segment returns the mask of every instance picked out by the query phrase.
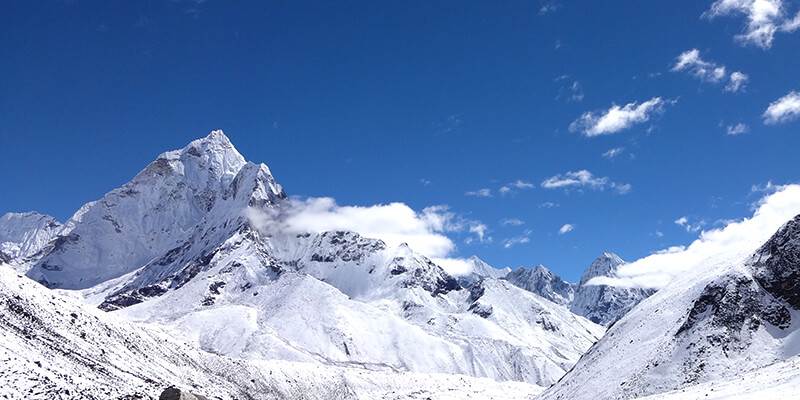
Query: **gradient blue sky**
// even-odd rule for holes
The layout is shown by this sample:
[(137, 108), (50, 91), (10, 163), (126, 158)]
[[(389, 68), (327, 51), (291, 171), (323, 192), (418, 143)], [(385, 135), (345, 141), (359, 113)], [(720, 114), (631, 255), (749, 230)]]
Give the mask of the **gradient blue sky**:
[[(795, 0), (768, 0), (782, 12), (768, 16), (765, 27), (777, 29), (774, 38), (747, 36), (750, 0), (737, 0), (741, 11), (713, 9), (714, 1), (335, 1), (73, 1), (7, 1), (0, 3), (0, 212), (38, 210), (64, 221), (83, 204), (128, 181), (161, 152), (182, 147), (214, 129), (223, 129), (247, 160), (266, 163), (290, 196), (332, 196), (341, 205), (369, 205), (402, 201), (417, 210), (444, 203), (461, 216), (487, 225), (486, 240), (467, 242), (470, 232), (453, 232), (458, 257), (476, 254), (496, 267), (544, 264), (571, 282), (602, 251), (613, 251), (629, 261), (669, 246), (688, 244), (702, 231), (752, 214), (751, 204), (763, 195), (752, 187), (799, 181), (800, 126), (792, 93), (800, 90), (800, 33), (791, 23), (800, 8)], [(613, 133), (591, 125), (614, 106), (629, 106), (628, 120)], [(603, 180), (551, 189), (545, 185), (584, 170)], [(780, 98), (786, 101), (774, 124), (763, 113)], [(729, 77), (737, 70), (749, 78), (734, 92)], [(677, 68), (679, 55), (698, 49), (685, 68)], [(613, 158), (602, 155), (616, 148), (623, 149)], [(574, 226), (571, 232), (558, 234), (565, 223)], [(727, 134), (742, 123), (744, 133)], [(508, 186), (518, 180), (534, 187)], [(503, 224), (511, 218), (524, 224)], [(524, 241), (506, 246), (514, 238)]]

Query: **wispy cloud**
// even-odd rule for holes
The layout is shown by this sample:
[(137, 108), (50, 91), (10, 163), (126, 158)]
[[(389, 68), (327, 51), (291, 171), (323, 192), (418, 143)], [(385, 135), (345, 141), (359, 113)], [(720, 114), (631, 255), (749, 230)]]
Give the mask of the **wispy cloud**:
[(746, 45), (755, 45), (763, 49), (771, 48), (776, 33), (781, 32), (790, 33), (800, 28), (800, 12), (791, 17), (790, 7), (791, 2), (786, 0), (717, 0), (712, 4), (710, 9), (703, 14), (704, 18), (713, 19), (717, 17), (736, 15), (746, 17), (747, 21), (743, 33), (736, 35), (735, 39)]
[(763, 114), (764, 122), (766, 124), (776, 124), (791, 121), (800, 117), (800, 92), (793, 91), (781, 98), (771, 103)]
[(696, 223), (692, 224), (689, 223), (689, 219), (685, 216), (684, 216), (674, 221), (674, 223), (684, 228), (688, 232), (696, 232), (700, 230), (705, 225), (705, 221), (700, 221)]
[(781, 186), (777, 192), (767, 195), (759, 201), (752, 217), (733, 222), (722, 228), (702, 232), (696, 240), (687, 247), (677, 246), (659, 251), (652, 255), (620, 267), (616, 278), (597, 278), (592, 280), (591, 284), (609, 284), (619, 286), (660, 288), (669, 283), (673, 278), (683, 275), (685, 271), (712, 268), (709, 260), (722, 255), (729, 262), (734, 261), (737, 255), (743, 257), (752, 253), (767, 240), (785, 223), (800, 213), (800, 185)]
[(561, 235), (565, 234), (574, 230), (574, 226), (571, 224), (564, 224), (559, 230), (559, 235)]
[(519, 179), (515, 181), (507, 184), (499, 188), (498, 191), (502, 196), (512, 193), (516, 189), (522, 190), (534, 188), (536, 186), (529, 182), (523, 181)]
[(501, 224), (505, 226), (506, 225), (519, 226), (524, 224), (524, 221), (514, 218), (510, 218), (506, 219), (502, 219)]
[(627, 194), (632, 188), (630, 184), (621, 184), (612, 182), (606, 177), (596, 177), (590, 172), (586, 170), (572, 171), (556, 175), (545, 180), (541, 184), (542, 187), (548, 189), (576, 189), (589, 188), (595, 190), (603, 190), (607, 187), (613, 189), (620, 194)]
[(586, 112), (568, 127), (571, 132), (581, 131), (587, 137), (616, 133), (629, 128), (634, 125), (646, 122), (653, 116), (664, 113), (664, 106), (668, 104), (674, 104), (677, 100), (664, 100), (659, 97), (655, 97), (640, 104), (636, 102), (629, 103), (624, 106), (614, 104), (607, 110), (602, 111)]
[(529, 229), (524, 231), (523, 235), (506, 239), (503, 242), (503, 248), (509, 248), (515, 245), (522, 244), (531, 242), (529, 237), (532, 233), (532, 230)]
[(462, 113), (456, 113), (448, 116), (443, 121), (435, 122), (434, 121), (433, 125), (438, 131), (438, 133), (443, 134), (455, 133), (461, 131), (462, 119)]
[(602, 154), (603, 157), (610, 159), (612, 159), (621, 154), (624, 152), (624, 148), (619, 147), (617, 148), (613, 148)]
[(491, 191), (492, 190), (487, 188), (483, 188), (475, 191), (469, 191), (464, 194), (468, 196), (481, 197), (492, 197)]
[(561, 5), (555, 2), (550, 1), (544, 4), (540, 7), (539, 14), (540, 16), (556, 12), (558, 10), (561, 8)]
[(422, 179), (419, 179), (419, 183), (423, 185), (423, 186), (427, 186), (431, 184), (432, 182), (429, 180), (424, 178), (420, 178)]
[(730, 135), (736, 135), (745, 133), (749, 131), (749, 127), (745, 124), (743, 123), (739, 123), (735, 125), (731, 125), (727, 126), (727, 134)]
[(550, 201), (542, 203), (539, 206), (539, 208), (552, 208), (559, 207), (559, 204), (552, 202), (548, 202)]
[(728, 84), (725, 86), (725, 90), (731, 92), (736, 92), (743, 89), (749, 78), (747, 74), (737, 71), (729, 74), (725, 66), (716, 63), (712, 61), (703, 60), (698, 49), (691, 49), (680, 54), (676, 59), (671, 71), (676, 72), (687, 72), (703, 82), (718, 83), (728, 80)]

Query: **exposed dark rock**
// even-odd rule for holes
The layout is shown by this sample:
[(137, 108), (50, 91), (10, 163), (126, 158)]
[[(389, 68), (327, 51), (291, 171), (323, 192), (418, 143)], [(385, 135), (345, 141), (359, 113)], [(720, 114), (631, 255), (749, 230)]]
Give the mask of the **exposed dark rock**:
[(192, 393), (187, 391), (183, 391), (173, 386), (167, 388), (163, 391), (159, 397), (159, 400), (209, 400), (204, 396)]
[(755, 280), (768, 292), (777, 298), (784, 300), (794, 309), (800, 309), (800, 214), (787, 223), (766, 242), (754, 255), (751, 261), (751, 266)]

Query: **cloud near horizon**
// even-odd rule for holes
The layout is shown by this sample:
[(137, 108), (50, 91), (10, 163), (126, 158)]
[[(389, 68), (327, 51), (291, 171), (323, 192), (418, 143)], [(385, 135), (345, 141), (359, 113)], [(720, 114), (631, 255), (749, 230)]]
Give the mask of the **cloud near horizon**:
[(777, 191), (764, 197), (759, 201), (752, 217), (728, 223), (725, 227), (701, 232), (699, 237), (687, 247), (677, 246), (665, 249), (626, 265), (621, 266), (615, 278), (604, 277), (591, 279), (590, 284), (630, 287), (660, 288), (666, 286), (673, 279), (686, 271), (704, 267), (703, 261), (713, 257), (725, 254), (744, 256), (752, 253), (765, 242), (785, 223), (800, 213), (800, 185), (792, 184), (778, 187)]
[(369, 206), (339, 206), (332, 197), (310, 198), (303, 201), (293, 200), (292, 207), (278, 215), (250, 208), (245, 215), (257, 229), (273, 233), (299, 234), (341, 230), (358, 232), (361, 236), (383, 240), (389, 247), (395, 247), (406, 242), (412, 249), (430, 258), (448, 272), (455, 275), (462, 274), (464, 269), (470, 268), (466, 261), (450, 257), (456, 248), (456, 243), (446, 234), (458, 232), (471, 235), (472, 241), (483, 242), (490, 239), (485, 235), (488, 227), (478, 221), (466, 219), (452, 212), (447, 206), (442, 205), (427, 207), (418, 213), (407, 205), (399, 202)]

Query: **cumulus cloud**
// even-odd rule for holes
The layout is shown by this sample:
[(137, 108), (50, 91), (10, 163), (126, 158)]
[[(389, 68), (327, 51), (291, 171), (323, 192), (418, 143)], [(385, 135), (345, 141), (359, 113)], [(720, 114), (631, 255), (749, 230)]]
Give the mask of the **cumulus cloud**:
[(640, 104), (636, 102), (629, 103), (624, 106), (614, 104), (607, 110), (602, 111), (586, 112), (578, 119), (569, 125), (569, 130), (572, 132), (581, 131), (585, 136), (590, 137), (615, 133), (629, 128), (634, 125), (646, 122), (653, 116), (664, 112), (664, 105), (669, 104), (674, 104), (676, 100), (664, 100), (659, 97), (655, 97)]
[(612, 182), (606, 177), (596, 177), (590, 172), (586, 170), (579, 170), (581, 171), (568, 172), (556, 175), (547, 179), (541, 183), (542, 187), (548, 189), (557, 189), (561, 188), (566, 189), (576, 189), (589, 188), (595, 190), (604, 190), (608, 186), (620, 194), (625, 194), (631, 191), (631, 184), (621, 184)]
[(675, 64), (671, 70), (674, 72), (683, 71), (687, 71), (699, 79), (704, 81), (717, 82), (721, 81), (727, 75), (725, 66), (718, 66), (716, 63), (702, 60), (698, 49), (691, 49), (680, 54), (677, 58)]
[(776, 192), (765, 196), (759, 201), (752, 217), (728, 223), (725, 227), (701, 232), (699, 238), (688, 246), (677, 246), (665, 249), (619, 268), (617, 278), (594, 278), (590, 284), (607, 284), (628, 287), (641, 287), (660, 288), (666, 285), (675, 277), (681, 275), (686, 271), (704, 267), (704, 261), (716, 257), (728, 255), (733, 259), (738, 256), (743, 257), (753, 252), (766, 241), (785, 223), (800, 213), (800, 185), (793, 184), (780, 187)]
[[(478, 221), (467, 219), (459, 216), (444, 205), (428, 207), (419, 212), (402, 203), (395, 203), (367, 206), (339, 206), (333, 198), (310, 198), (304, 201), (293, 201), (292, 206), (281, 210), (279, 214), (274, 211), (248, 209), (246, 216), (256, 228), (270, 234), (285, 234), (316, 233), (341, 230), (357, 232), (363, 236), (383, 240), (390, 248), (405, 242), (414, 250), (436, 261), (448, 259), (457, 246), (447, 234), (462, 232), (479, 241), (490, 240), (486, 237), (487, 227)], [(457, 267), (458, 262), (449, 264)]]
[(474, 191), (470, 191), (465, 193), (465, 195), (469, 196), (480, 197), (492, 197), (491, 193), (491, 189), (485, 188)]
[(602, 154), (603, 157), (610, 159), (612, 159), (621, 154), (624, 150), (624, 148), (619, 147), (617, 148), (613, 148)]
[(735, 125), (731, 125), (727, 126), (727, 134), (730, 135), (736, 135), (748, 132), (749, 128), (746, 124), (742, 123), (739, 123)]
[(784, 0), (717, 0), (712, 5), (710, 9), (703, 14), (704, 18), (712, 19), (717, 17), (734, 15), (745, 16), (748, 21), (742, 33), (734, 37), (743, 44), (751, 44), (766, 49), (771, 48), (776, 32), (792, 32), (800, 28), (800, 11), (792, 19), (790, 11), (790, 1)]
[(696, 78), (704, 82), (719, 83), (726, 80), (729, 81), (724, 90), (731, 92), (736, 92), (743, 89), (749, 78), (747, 74), (737, 71), (728, 74), (726, 67), (718, 64), (712, 61), (703, 60), (698, 49), (691, 49), (680, 54), (676, 59), (671, 71), (676, 72), (686, 72), (692, 75)]
[(793, 91), (781, 98), (771, 103), (763, 114), (764, 122), (766, 124), (776, 124), (791, 121), (800, 117), (800, 92)]
[(559, 235), (562, 235), (572, 231), (573, 229), (574, 231), (574, 226), (571, 224), (564, 224), (559, 230)]
[(729, 83), (726, 85), (725, 90), (731, 92), (737, 92), (742, 89), (743, 89), (746, 83), (749, 79), (748, 75), (739, 71), (734, 71), (736, 72), (731, 73), (729, 77)]

